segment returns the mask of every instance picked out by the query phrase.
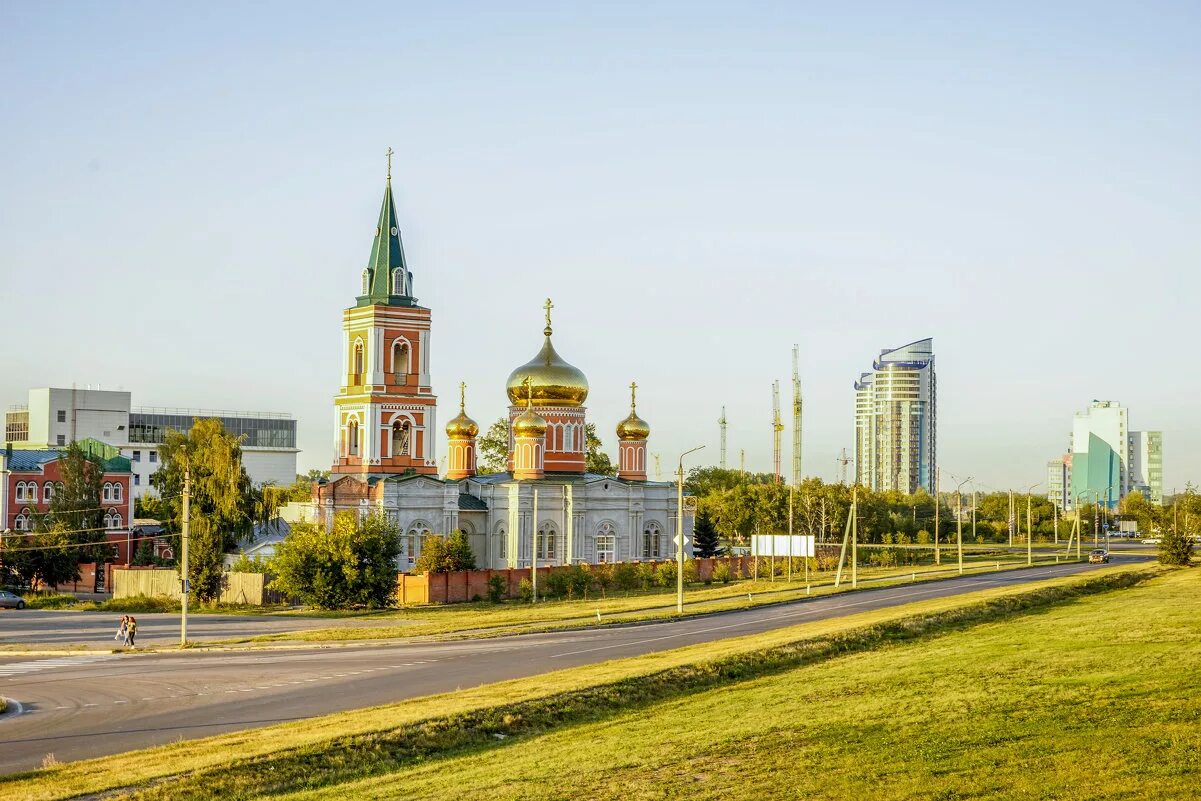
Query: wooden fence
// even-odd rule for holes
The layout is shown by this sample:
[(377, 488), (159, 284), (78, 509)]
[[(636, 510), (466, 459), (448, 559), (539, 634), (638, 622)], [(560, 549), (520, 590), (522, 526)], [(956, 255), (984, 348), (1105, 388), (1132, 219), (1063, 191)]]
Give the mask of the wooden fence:
[[(135, 596), (164, 597), (178, 599), (181, 594), (179, 573), (173, 569), (143, 568), (117, 568), (112, 571), (113, 599)], [(265, 597), (265, 575), (260, 573), (226, 573), (226, 584), (219, 599), (220, 603), (262, 605)]]

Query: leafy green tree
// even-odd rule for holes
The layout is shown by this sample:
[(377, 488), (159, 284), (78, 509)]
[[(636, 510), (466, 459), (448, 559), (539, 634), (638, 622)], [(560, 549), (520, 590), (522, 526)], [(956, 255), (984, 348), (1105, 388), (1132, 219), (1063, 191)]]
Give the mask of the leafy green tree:
[(343, 512), (336, 515), (330, 531), (313, 523), (296, 523), (269, 563), (276, 577), (269, 585), (272, 589), (309, 605), (330, 609), (362, 605), (374, 608), (389, 605), (395, 598), (397, 575), (396, 560), (401, 551), (399, 528), (381, 514), (369, 515), (360, 521), (354, 512)]
[(416, 573), (442, 573), (476, 569), (475, 556), (464, 532), (456, 529), (444, 538), (438, 535), (430, 535), (423, 540), (421, 552), (414, 567)]
[(1163, 525), (1158, 548), (1158, 560), (1162, 565), (1189, 566), (1193, 549), (1192, 530), (1197, 519), (1196, 510), (1198, 499), (1194, 486), (1189, 482), (1184, 494), (1173, 499), (1172, 519)]
[(230, 573), (252, 573), (267, 574), (271, 572), (270, 567), (270, 561), (260, 555), (250, 556), (246, 554), (240, 554), (237, 559), (233, 562), (230, 568)]
[(152, 483), (169, 507), (171, 531), (182, 532), (184, 475), (186, 467), (190, 468), (191, 484), (189, 555), (189, 579), (192, 590), (201, 601), (212, 602), (219, 597), (225, 581), (224, 554), (252, 532), (254, 521), (262, 516), (262, 495), (253, 488), (242, 463), (239, 437), (227, 433), (219, 419), (196, 419), (187, 435), (170, 428), (160, 449), (161, 467), (152, 477)]
[(40, 522), (37, 531), (33, 536), (19, 538), (25, 540), (17, 547), (7, 547), (4, 554), (6, 567), (17, 575), (23, 584), (32, 588), (49, 587), (79, 579), (79, 548), (73, 547), (76, 540), (65, 522)]
[(612, 476), (616, 474), (616, 469), (607, 453), (601, 450), (602, 443), (596, 432), (595, 424), (589, 422), (586, 426), (586, 471), (593, 474)]
[(502, 417), (496, 420), (477, 440), (477, 468), (479, 473), (486, 474), (503, 472), (508, 469), (509, 441), (509, 426), (507, 418)]
[(49, 513), (40, 521), (45, 528), (77, 532), (72, 539), (84, 546), (73, 554), (80, 560), (99, 562), (110, 556), (111, 552), (106, 543), (103, 519), (102, 498), (104, 467), (99, 461), (86, 454), (77, 443), (70, 443), (62, 453), (58, 461), (61, 485), (57, 486), (49, 505)]
[(713, 557), (717, 552), (719, 545), (717, 530), (707, 512), (702, 507), (697, 514), (694, 525), (694, 553), (701, 558)]

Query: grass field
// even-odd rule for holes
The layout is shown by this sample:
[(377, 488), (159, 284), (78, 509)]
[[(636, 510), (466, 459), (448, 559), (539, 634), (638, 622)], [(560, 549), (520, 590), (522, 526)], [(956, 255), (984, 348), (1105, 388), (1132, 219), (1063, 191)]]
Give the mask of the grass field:
[(1104, 574), (1056, 580), (1034, 589), (1009, 588), (870, 613), (382, 707), (71, 765), (0, 780), (0, 798), (64, 799), (137, 786), (134, 797), (170, 799), (297, 798), (698, 798), (1165, 798), (1188, 797), (1201, 771), (1201, 574), (1183, 570), (1118, 590), (1152, 570), (1122, 569)]

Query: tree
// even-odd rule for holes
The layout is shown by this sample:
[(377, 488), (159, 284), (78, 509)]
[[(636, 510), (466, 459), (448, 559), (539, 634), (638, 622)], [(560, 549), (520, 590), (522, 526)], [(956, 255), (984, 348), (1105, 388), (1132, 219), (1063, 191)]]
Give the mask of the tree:
[(1194, 486), (1189, 482), (1184, 494), (1173, 499), (1172, 521), (1162, 526), (1161, 540), (1158, 549), (1158, 560), (1162, 565), (1186, 566), (1190, 563), (1193, 547), (1191, 528), (1196, 518), (1194, 510), (1197, 498)]
[(476, 565), (474, 554), (464, 532), (460, 530), (456, 530), (444, 538), (438, 535), (430, 535), (423, 540), (421, 553), (414, 567), (416, 573), (443, 573), (475, 569)]
[(395, 597), (397, 575), (396, 560), (401, 551), (400, 529), (381, 514), (368, 515), (361, 520), (352, 512), (337, 513), (330, 531), (314, 523), (296, 523), (269, 563), (276, 576), (270, 583), (271, 588), (306, 604), (328, 609), (343, 608), (354, 605), (380, 607), (388, 605)]
[(616, 470), (608, 454), (601, 450), (602, 443), (596, 432), (595, 424), (589, 422), (586, 426), (586, 471), (593, 474), (611, 476), (616, 474)]
[(505, 472), (508, 468), (509, 442), (509, 426), (508, 419), (502, 417), (495, 421), (484, 434), (477, 439), (477, 471), (482, 474)]
[[(63, 521), (46, 523), (39, 522), (38, 531), (33, 536), (20, 538), (26, 540), (17, 548), (5, 548), (5, 566), (15, 572), (24, 584), (32, 588), (49, 587), (80, 579), (78, 548), (74, 546), (75, 536)], [(48, 514), (41, 519), (49, 519)]]
[(196, 419), (187, 435), (170, 428), (160, 449), (161, 467), (152, 477), (152, 482), (170, 511), (170, 527), (174, 533), (182, 532), (184, 475), (186, 466), (190, 468), (191, 480), (189, 559), (189, 579), (192, 590), (201, 601), (213, 602), (219, 597), (225, 581), (223, 554), (252, 532), (254, 520), (261, 515), (263, 508), (261, 493), (255, 491), (242, 464), (239, 438), (227, 433), (219, 419)]
[(694, 553), (701, 558), (708, 558), (716, 555), (719, 545), (717, 532), (707, 512), (703, 508), (698, 511), (694, 526)]

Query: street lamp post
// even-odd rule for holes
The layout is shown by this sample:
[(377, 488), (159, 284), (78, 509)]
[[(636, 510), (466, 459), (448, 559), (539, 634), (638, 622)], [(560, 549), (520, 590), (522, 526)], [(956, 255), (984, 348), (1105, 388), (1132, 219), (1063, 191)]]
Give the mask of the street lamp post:
[(963, 574), (964, 570), (963, 560), (962, 525), (961, 490), (963, 485), (972, 481), (974, 477), (969, 477), (960, 481), (956, 488), (956, 511), (957, 533), (958, 569), (959, 574)]
[(684, 536), (683, 519), (684, 515), (683, 500), (683, 482), (684, 478), (683, 467), (684, 457), (706, 447), (702, 445), (681, 453), (679, 459), (677, 477), (678, 481), (677, 508), (677, 530), (676, 545), (677, 567), (677, 613), (683, 615), (684, 584), (683, 580), (684, 566)]
[(1032, 510), (1031, 506), (1032, 500), (1032, 490), (1043, 483), (1039, 482), (1026, 489), (1027, 499), (1027, 562), (1028, 566), (1032, 565), (1032, 538), (1033, 534), (1032, 527)]

